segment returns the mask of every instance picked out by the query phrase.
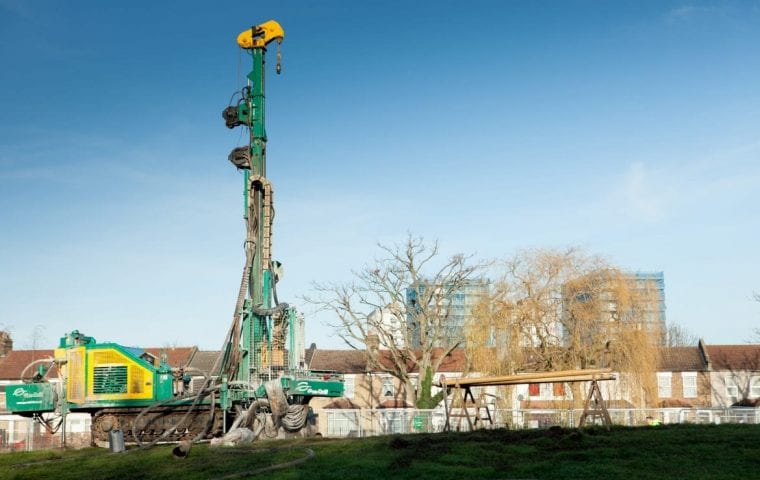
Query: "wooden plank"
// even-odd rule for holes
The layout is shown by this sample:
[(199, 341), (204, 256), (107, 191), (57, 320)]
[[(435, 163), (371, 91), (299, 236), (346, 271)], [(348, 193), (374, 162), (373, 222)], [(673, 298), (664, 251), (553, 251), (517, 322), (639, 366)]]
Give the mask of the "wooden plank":
[(592, 381), (596, 380), (600, 381), (615, 380), (617, 377), (613, 374), (596, 374), (592, 375), (585, 375), (546, 377), (539, 378), (523, 377), (511, 379), (495, 379), (495, 377), (484, 377), (481, 379), (459, 379), (464, 381), (456, 383), (455, 379), (447, 380), (446, 384), (440, 386), (449, 388), (458, 387), (473, 387), (496, 386), (514, 385), (534, 383), (555, 383)]
[(439, 386), (461, 386), (506, 385), (522, 383), (552, 383), (564, 381), (587, 381), (585, 380), (562, 380), (566, 378), (585, 377), (612, 375), (612, 369), (587, 369), (571, 370), (548, 372), (541, 372), (502, 376), (459, 378), (448, 379), (441, 378)]

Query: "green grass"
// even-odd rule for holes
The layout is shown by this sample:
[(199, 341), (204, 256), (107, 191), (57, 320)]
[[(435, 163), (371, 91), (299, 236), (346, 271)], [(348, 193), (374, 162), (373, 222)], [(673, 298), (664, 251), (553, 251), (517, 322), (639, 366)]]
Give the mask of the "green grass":
[(157, 447), (151, 450), (114, 454), (102, 449), (0, 454), (0, 479), (54, 479), (58, 480), (133, 479), (180, 479), (184, 480), (217, 478), (236, 473), (251, 472), (304, 457), (310, 448), (316, 455), (304, 463), (284, 469), (268, 471), (258, 476), (270, 479), (426, 479), (566, 479), (570, 478), (639, 479), (737, 479), (760, 478), (760, 425), (676, 425), (672, 426), (581, 430), (565, 429), (519, 431), (497, 430), (467, 433), (427, 434), (344, 440), (308, 440), (259, 443), (249, 448), (211, 450), (205, 445), (194, 446), (188, 459), (174, 460), (169, 446)]

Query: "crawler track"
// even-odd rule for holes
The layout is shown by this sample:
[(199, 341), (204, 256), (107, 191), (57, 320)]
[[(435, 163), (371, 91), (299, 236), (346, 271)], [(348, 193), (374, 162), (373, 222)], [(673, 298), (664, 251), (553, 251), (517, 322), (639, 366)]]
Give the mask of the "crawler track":
[(183, 420), (190, 407), (158, 407), (149, 411), (140, 418), (140, 425), (135, 426), (135, 421), (143, 410), (142, 408), (124, 408), (104, 409), (93, 413), (92, 426), (93, 441), (98, 442), (108, 442), (110, 430), (119, 429), (124, 432), (124, 438), (126, 442), (134, 442), (135, 428), (141, 442), (150, 442), (160, 437), (176, 426), (175, 431), (163, 437), (161, 441), (174, 442), (187, 437), (194, 437), (205, 432), (209, 438), (222, 432), (222, 413), (217, 409), (214, 415), (213, 424), (207, 429), (209, 422), (209, 406), (197, 406), (183, 422)]

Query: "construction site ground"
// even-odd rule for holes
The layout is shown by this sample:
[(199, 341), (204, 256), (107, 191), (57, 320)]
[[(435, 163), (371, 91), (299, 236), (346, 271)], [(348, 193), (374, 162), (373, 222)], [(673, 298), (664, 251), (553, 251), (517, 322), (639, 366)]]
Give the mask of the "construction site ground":
[(107, 449), (58, 450), (0, 455), (0, 479), (145, 479), (199, 479), (226, 478), (311, 479), (360, 478), (364, 480), (398, 478), (474, 479), (503, 478), (565, 479), (570, 478), (645, 479), (679, 478), (746, 479), (760, 471), (760, 427), (755, 425), (669, 425), (650, 427), (614, 427), (610, 430), (598, 427), (584, 429), (512, 430), (483, 430), (466, 433), (420, 434), (337, 440), (324, 439), (260, 442), (246, 448), (211, 449), (205, 444), (195, 445), (186, 459), (174, 459), (171, 446), (162, 446), (146, 451), (130, 450), (125, 453), (110, 453)]

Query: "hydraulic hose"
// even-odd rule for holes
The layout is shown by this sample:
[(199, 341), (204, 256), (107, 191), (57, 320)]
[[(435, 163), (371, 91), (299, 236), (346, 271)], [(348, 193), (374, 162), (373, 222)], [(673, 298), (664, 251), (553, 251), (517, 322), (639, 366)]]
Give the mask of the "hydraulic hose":
[(34, 365), (47, 362), (52, 364), (53, 362), (54, 364), (54, 359), (49, 357), (48, 357), (44, 359), (39, 359), (32, 362), (27, 365), (22, 371), (19, 377), (23, 382), (28, 383), (29, 383), (29, 381), (24, 379), (26, 373), (28, 369)]
[(291, 433), (300, 431), (306, 424), (308, 416), (308, 405), (289, 405), (286, 415), (283, 417), (281, 422), (284, 429)]
[(285, 303), (280, 303), (274, 307), (266, 309), (254, 306), (252, 308), (253, 313), (260, 316), (273, 316), (277, 315), (281, 313), (289, 308), (289, 304)]
[[(178, 398), (174, 398), (153, 404), (147, 407), (140, 412), (133, 422), (133, 437), (140, 448), (145, 449), (150, 448), (168, 436), (176, 431), (178, 427), (186, 421), (189, 416), (197, 407), (202, 398), (204, 398), (219, 388), (218, 386), (211, 388), (207, 388), (208, 380), (202, 390), (197, 394)], [(153, 409), (181, 399), (193, 399), (193, 403), (183, 417), (171, 428), (166, 431), (160, 436), (156, 438), (148, 444), (143, 444), (140, 438), (141, 436), (138, 429), (140, 419)]]

